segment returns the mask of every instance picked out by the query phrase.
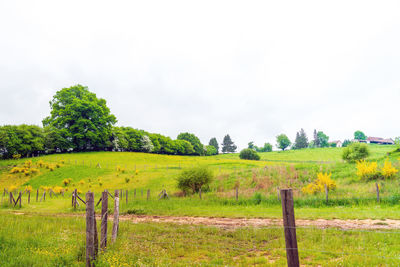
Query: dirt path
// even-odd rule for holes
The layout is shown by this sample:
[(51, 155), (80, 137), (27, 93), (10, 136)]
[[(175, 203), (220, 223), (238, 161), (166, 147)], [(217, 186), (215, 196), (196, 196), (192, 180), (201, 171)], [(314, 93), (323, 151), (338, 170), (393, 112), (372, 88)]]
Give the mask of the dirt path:
[[(242, 218), (227, 218), (205, 217), (180, 217), (168, 216), (128, 215), (122, 215), (119, 220), (128, 220), (135, 223), (152, 222), (166, 223), (187, 224), (213, 226), (224, 228), (254, 227), (277, 226), (281, 226), (283, 221), (279, 219), (257, 218), (246, 219)], [(348, 229), (363, 229), (367, 230), (378, 229), (400, 229), (400, 220), (391, 220), (393, 219), (379, 220), (368, 219), (362, 220), (346, 220), (332, 219), (334, 220), (318, 219), (314, 220), (296, 219), (296, 226), (301, 227), (335, 228)]]

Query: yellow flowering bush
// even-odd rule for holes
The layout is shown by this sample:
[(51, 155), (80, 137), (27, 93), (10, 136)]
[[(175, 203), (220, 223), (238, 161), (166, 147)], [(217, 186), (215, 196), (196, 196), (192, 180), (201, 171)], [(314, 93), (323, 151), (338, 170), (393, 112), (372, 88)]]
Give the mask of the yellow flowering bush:
[(8, 188), (9, 192), (13, 192), (17, 190), (17, 186), (13, 185), (12, 185)]
[(360, 161), (357, 161), (357, 166), (356, 164), (357, 172), (357, 176), (358, 176), (362, 179), (370, 179), (374, 177), (378, 174), (378, 167), (377, 162), (367, 162), (364, 160)]
[(59, 186), (57, 186), (53, 187), (54, 194), (55, 193), (61, 194), (64, 190), (63, 188)]
[(325, 188), (325, 184), (327, 186), (328, 190), (332, 190), (336, 188), (336, 184), (334, 180), (331, 179), (331, 173), (324, 173), (320, 172), (317, 177), (317, 179), (313, 182), (302, 188), (302, 192), (306, 194), (314, 194), (318, 192), (324, 192)]
[(398, 171), (397, 169), (393, 167), (391, 162), (387, 159), (386, 159), (383, 167), (381, 171), (383, 176), (383, 177), (388, 178), (392, 178)]
[(68, 186), (72, 180), (71, 178), (67, 178), (69, 179), (64, 179), (63, 181), (63, 185), (66, 186)]

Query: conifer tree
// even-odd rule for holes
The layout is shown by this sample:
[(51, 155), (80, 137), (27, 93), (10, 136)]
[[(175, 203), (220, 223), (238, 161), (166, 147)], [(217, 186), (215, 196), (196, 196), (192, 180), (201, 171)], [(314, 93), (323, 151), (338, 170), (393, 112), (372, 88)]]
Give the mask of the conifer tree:
[(209, 142), (209, 145), (212, 146), (216, 149), (218, 155), (219, 151), (219, 146), (216, 138), (214, 137), (215, 138), (211, 138)]
[(232, 153), (236, 151), (237, 147), (231, 139), (228, 133), (224, 138), (223, 140), (222, 147), (222, 152), (225, 153)]
[(305, 129), (301, 129), (299, 133), (298, 131), (296, 134), (296, 137), (294, 147), (294, 149), (298, 149), (307, 148), (308, 146), (308, 139), (306, 134), (304, 130)]

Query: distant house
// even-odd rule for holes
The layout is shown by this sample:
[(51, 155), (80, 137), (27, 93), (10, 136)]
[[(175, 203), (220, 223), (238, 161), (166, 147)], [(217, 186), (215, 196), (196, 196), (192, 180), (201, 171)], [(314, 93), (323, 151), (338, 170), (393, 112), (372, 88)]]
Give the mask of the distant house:
[(389, 145), (393, 145), (396, 143), (390, 138), (391, 139), (386, 139), (378, 137), (368, 137), (366, 141), (368, 142), (366, 143), (375, 144)]
[(342, 147), (343, 144), (342, 141), (338, 140), (330, 142), (337, 145), (335, 146), (337, 147)]

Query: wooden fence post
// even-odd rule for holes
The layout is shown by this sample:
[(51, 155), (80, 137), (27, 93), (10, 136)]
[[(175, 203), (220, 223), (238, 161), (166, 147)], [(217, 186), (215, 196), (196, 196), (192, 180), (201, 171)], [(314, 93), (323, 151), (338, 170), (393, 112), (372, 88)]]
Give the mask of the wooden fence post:
[(117, 237), (119, 225), (119, 191), (117, 190), (115, 190), (114, 205), (114, 218), (112, 232), (112, 242), (115, 242)]
[(13, 195), (11, 191), (9, 193), (9, 203), (12, 204), (13, 204)]
[(39, 189), (37, 189), (36, 200), (37, 203), (38, 201), (39, 193)]
[(77, 189), (74, 190), (73, 199), (73, 204), (74, 210), (76, 210), (77, 200)]
[(202, 199), (202, 195), (201, 188), (199, 188), (199, 195), (200, 201)]
[(30, 204), (30, 197), (31, 191), (29, 189), (28, 194), (28, 204)]
[(380, 197), (379, 186), (377, 182), (376, 182), (375, 186), (376, 185), (377, 200), (378, 204), (380, 201)]
[(126, 190), (126, 204), (128, 204), (128, 190)]
[(106, 249), (107, 245), (107, 232), (108, 212), (108, 193), (106, 189), (103, 193), (102, 191), (102, 201), (101, 220), (101, 239), (100, 246), (103, 251)]
[(238, 201), (239, 192), (239, 188), (237, 186), (236, 189), (236, 193), (235, 198), (236, 196), (236, 201)]
[(297, 242), (295, 221), (294, 210), (293, 198), (293, 194), (292, 189), (281, 189), (281, 197), (282, 203), (283, 219), (284, 231), (286, 247), (287, 261), (288, 267), (299, 267), (299, 260)]
[(18, 196), (19, 200), (19, 206), (21, 209), (21, 203), (22, 199), (21, 201), (22, 195), (20, 191), (19, 194), (19, 198)]
[(141, 189), (141, 197), (143, 197), (143, 189)]
[(134, 189), (134, 199), (136, 199), (136, 189)]
[(95, 230), (94, 203), (94, 195), (92, 192), (88, 192), (87, 194), (86, 192), (86, 266), (90, 267), (95, 265), (92, 265), (92, 261), (95, 259)]
[(147, 200), (151, 199), (150, 198), (150, 189), (148, 189), (147, 192)]

